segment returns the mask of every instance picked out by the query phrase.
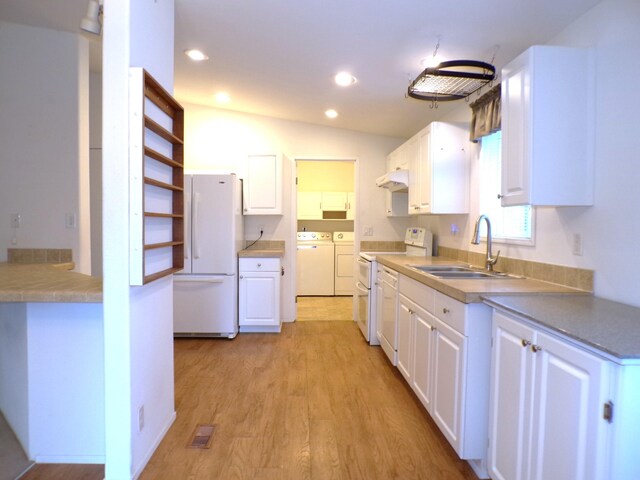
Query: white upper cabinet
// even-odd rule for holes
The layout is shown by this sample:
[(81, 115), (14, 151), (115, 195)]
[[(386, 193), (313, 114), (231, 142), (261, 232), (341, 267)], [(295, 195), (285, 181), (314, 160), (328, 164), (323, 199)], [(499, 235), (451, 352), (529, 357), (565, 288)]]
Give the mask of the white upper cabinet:
[(297, 194), (297, 218), (301, 220), (322, 219), (322, 192), (299, 192)]
[(407, 142), (410, 163), (409, 174), (409, 214), (459, 214), (468, 213), (469, 201), (469, 176), (467, 148), (469, 144), (467, 129), (460, 125), (440, 122), (432, 122)]
[(592, 205), (594, 182), (594, 112), (593, 99), (594, 77), (590, 51), (586, 49), (550, 46), (533, 46), (502, 69), (502, 186), (501, 197), (503, 206), (520, 205), (563, 206)]
[(247, 161), (247, 169), (245, 177), (243, 180), (244, 208), (242, 212), (246, 215), (282, 215), (283, 191), (283, 168), (282, 157), (279, 155), (249, 155)]
[(322, 210), (329, 211), (348, 211), (348, 192), (322, 192)]

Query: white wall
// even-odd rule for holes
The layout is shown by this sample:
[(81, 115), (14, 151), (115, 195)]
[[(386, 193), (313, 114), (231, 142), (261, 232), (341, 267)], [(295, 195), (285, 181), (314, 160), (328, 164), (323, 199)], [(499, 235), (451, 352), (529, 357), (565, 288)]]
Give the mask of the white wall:
[[(6, 248), (72, 248), (77, 271), (87, 274), (90, 270), (89, 230), (88, 149), (88, 41), (75, 34), (0, 22), (0, 167), (0, 261), (7, 261)], [(74, 213), (78, 219), (78, 228), (71, 229), (65, 227), (65, 213)], [(10, 228), (9, 218), (12, 213), (20, 213), (23, 220), (19, 229)]]
[[(637, 252), (640, 237), (639, 206), (640, 166), (637, 141), (640, 100), (633, 87), (640, 76), (640, 63), (637, 58), (640, 47), (640, 3), (635, 0), (605, 0), (581, 17), (548, 43), (550, 44), (593, 48), (596, 60), (596, 160), (595, 205), (590, 207), (536, 208), (536, 246), (530, 247), (498, 246), (505, 256), (595, 270), (595, 295), (639, 306), (638, 285), (640, 281), (640, 256)], [(472, 200), (470, 215), (422, 219), (439, 233), (440, 244), (475, 251), (484, 251), (485, 245), (473, 246), (469, 244), (474, 221), (478, 214), (478, 202)], [(584, 256), (572, 255), (572, 237), (575, 232), (583, 236)], [(477, 198), (477, 161), (472, 163), (472, 199)], [(463, 104), (450, 119), (471, 118), (467, 104)], [(454, 237), (449, 232), (451, 223), (458, 223), (460, 234)], [(576, 77), (576, 88), (581, 88), (582, 80)]]
[[(105, 342), (106, 479), (131, 479), (140, 473), (174, 418), (173, 356), (172, 341), (173, 298), (171, 277), (166, 277), (142, 287), (129, 287), (129, 188), (127, 179), (129, 164), (129, 117), (128, 108), (129, 86), (128, 74), (130, 66), (143, 67), (169, 91), (173, 89), (174, 0), (159, 2), (152, 0), (111, 0), (105, 4), (103, 40), (103, 255)], [(144, 406), (144, 429), (138, 432), (138, 410)]]
[(284, 192), (285, 196), (284, 209), (286, 213), (282, 216), (245, 216), (245, 238), (252, 241), (259, 236), (260, 226), (264, 226), (264, 240), (285, 240), (287, 244), (283, 266), (292, 274), (283, 280), (283, 320), (290, 321), (294, 318), (295, 280), (293, 276), (294, 246), (292, 242), (296, 229), (295, 219), (291, 216), (293, 185), (296, 159), (356, 159), (356, 189), (357, 197), (356, 226), (373, 226), (374, 235), (362, 238), (366, 240), (396, 240), (403, 237), (407, 219), (391, 219), (383, 216), (385, 198), (383, 190), (375, 186), (375, 179), (386, 171), (386, 155), (402, 143), (404, 139), (369, 134), (229, 111), (191, 104), (182, 104), (185, 108), (185, 168), (196, 171), (221, 171), (238, 173), (242, 178), (245, 168), (245, 159), (249, 153), (282, 153), (287, 158), (286, 167), (292, 169), (290, 176), (285, 170)]

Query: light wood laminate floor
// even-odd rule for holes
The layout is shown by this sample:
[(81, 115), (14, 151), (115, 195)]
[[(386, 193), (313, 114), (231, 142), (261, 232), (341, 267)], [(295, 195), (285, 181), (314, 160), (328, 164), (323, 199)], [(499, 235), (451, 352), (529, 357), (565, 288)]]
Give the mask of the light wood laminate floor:
[(327, 321), (353, 321), (353, 297), (349, 296), (325, 297), (303, 296), (297, 296), (297, 321), (316, 321), (320, 320)]
[[(142, 474), (141, 480), (207, 479), (238, 480), (422, 479), (447, 480), (476, 478), (469, 466), (458, 458), (397, 371), (391, 367), (380, 348), (367, 346), (354, 322), (335, 322), (318, 321), (284, 324), (282, 334), (241, 334), (233, 340), (181, 339), (175, 341), (176, 420)], [(186, 448), (197, 424), (214, 424), (216, 428), (210, 449), (201, 450)]]

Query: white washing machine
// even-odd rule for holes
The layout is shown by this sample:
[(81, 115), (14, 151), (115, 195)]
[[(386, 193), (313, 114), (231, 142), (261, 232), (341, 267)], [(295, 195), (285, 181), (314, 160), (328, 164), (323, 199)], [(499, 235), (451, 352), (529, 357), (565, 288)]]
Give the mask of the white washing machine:
[(331, 232), (305, 232), (297, 232), (296, 296), (333, 296), (335, 271), (334, 266), (334, 245)]
[(354, 232), (334, 232), (333, 239), (335, 250), (335, 268), (334, 289), (335, 295), (353, 295), (354, 291)]

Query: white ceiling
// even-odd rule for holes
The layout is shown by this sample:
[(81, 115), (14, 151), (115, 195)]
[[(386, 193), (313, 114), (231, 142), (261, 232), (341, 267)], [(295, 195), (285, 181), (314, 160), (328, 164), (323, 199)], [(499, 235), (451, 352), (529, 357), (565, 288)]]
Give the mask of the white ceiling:
[[(175, 51), (175, 95), (182, 102), (218, 106), (212, 95), (221, 90), (227, 91), (233, 99), (225, 108), (286, 119), (393, 136), (408, 137), (464, 100), (439, 104), (439, 109), (431, 109), (431, 103), (404, 97), (408, 84), (422, 70), (421, 59), (432, 56), (439, 37), (442, 60), (467, 59), (490, 61), (495, 54), (494, 64), (498, 68), (532, 44), (545, 43), (579, 16), (597, 4), (598, 0), (385, 0), (175, 0), (176, 12)], [(86, 10), (87, 0), (56, 0), (54, 9), (48, 0), (1, 0), (0, 20), (79, 32), (78, 25)], [(350, 70), (358, 79), (358, 83), (350, 88), (338, 88), (331, 79), (339, 70)], [(205, 63), (194, 63), (183, 55), (183, 50), (201, 48), (210, 58)], [(335, 108), (341, 115), (332, 121), (324, 117), (324, 110)]]

